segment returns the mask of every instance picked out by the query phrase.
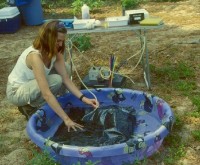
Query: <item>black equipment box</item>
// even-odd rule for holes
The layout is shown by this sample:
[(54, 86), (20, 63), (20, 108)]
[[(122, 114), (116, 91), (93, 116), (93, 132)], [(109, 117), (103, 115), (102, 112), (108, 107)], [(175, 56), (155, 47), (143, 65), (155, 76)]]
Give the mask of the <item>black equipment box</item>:
[(132, 14), (129, 14), (129, 24), (140, 24), (138, 23), (144, 19), (144, 13), (136, 13)]
[[(96, 88), (100, 88), (109, 87), (109, 80), (104, 80), (100, 79), (92, 80), (89, 79), (89, 75), (85, 76), (83, 80), (84, 84), (88, 87)], [(126, 78), (120, 75), (116, 74), (114, 74), (114, 77), (112, 81), (112, 87), (121, 87), (124, 82)], [(83, 89), (85, 88), (82, 84), (81, 88)]]

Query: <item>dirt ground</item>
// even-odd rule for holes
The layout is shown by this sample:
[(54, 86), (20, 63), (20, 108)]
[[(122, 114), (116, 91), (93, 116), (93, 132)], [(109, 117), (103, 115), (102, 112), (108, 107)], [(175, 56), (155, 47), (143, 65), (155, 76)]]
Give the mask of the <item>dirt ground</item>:
[[(147, 38), (150, 57), (149, 58), (150, 65), (161, 66), (169, 61), (175, 64), (181, 60), (185, 61), (190, 65), (194, 67), (196, 73), (197, 93), (200, 88), (200, 77), (198, 76), (200, 72), (200, 0), (188, 0), (175, 3), (150, 3), (142, 5), (141, 7), (146, 9), (150, 14), (152, 16), (158, 16), (164, 19), (165, 25), (163, 28), (150, 31), (147, 34)], [(39, 26), (23, 26), (17, 33), (11, 34), (0, 34), (0, 71), (1, 75), (0, 84), (0, 142), (0, 165), (9, 165), (13, 164), (17, 165), (21, 165), (25, 164), (26, 160), (25, 156), (30, 157), (31, 147), (35, 147), (34, 146), (27, 136), (25, 131), (26, 121), (24, 117), (18, 112), (17, 107), (7, 101), (5, 94), (7, 78), (21, 52), (31, 44), (38, 31)], [(75, 60), (74, 61), (79, 73), (82, 78), (87, 73), (90, 63), (84, 61), (89, 60), (94, 66), (108, 65), (109, 54), (113, 54), (117, 56), (119, 60), (122, 60), (129, 57), (138, 51), (140, 44), (136, 34), (132, 32), (127, 31), (125, 32), (103, 33), (91, 34), (92, 47), (88, 51), (81, 53), (74, 51)], [(192, 111), (194, 107), (189, 99), (185, 96), (181, 95), (176, 91), (170, 91), (166, 85), (161, 88), (157, 84), (156, 74), (152, 73), (151, 72), (152, 90), (148, 91), (146, 87), (140, 84), (140, 82), (144, 82), (142, 74), (142, 69), (139, 65), (129, 76), (137, 84), (133, 84), (129, 81), (125, 83), (129, 84), (129, 88), (151, 92), (168, 101), (170, 105), (177, 113), (182, 114), (187, 111)], [(174, 164), (178, 164), (191, 165), (200, 164), (200, 142), (191, 143), (186, 149), (186, 156)], [(200, 128), (200, 118), (186, 118), (185, 120), (184, 131), (180, 130), (180, 133), (185, 141), (191, 140), (191, 130), (196, 130)], [(103, 8), (101, 12), (96, 12), (91, 15), (93, 18), (100, 19), (110, 16), (117, 16), (121, 14), (121, 10), (118, 6), (113, 6)], [(127, 68), (132, 70), (131, 66), (135, 66), (139, 57), (135, 57)], [(79, 84), (76, 75), (74, 75), (74, 80), (78, 86)]]

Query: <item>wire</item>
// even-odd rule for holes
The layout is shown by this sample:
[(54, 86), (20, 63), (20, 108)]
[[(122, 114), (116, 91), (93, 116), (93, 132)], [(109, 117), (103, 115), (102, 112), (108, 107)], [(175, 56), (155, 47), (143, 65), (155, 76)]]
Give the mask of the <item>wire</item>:
[[(146, 39), (147, 38), (143, 37), (143, 44), (141, 54), (139, 59), (137, 63), (133, 68), (132, 70), (131, 68), (131, 72), (133, 72), (137, 67), (141, 61), (145, 50), (146, 43)], [(130, 57), (129, 59), (131, 59)], [(130, 72), (130, 71), (129, 70), (129, 72)]]
[[(129, 60), (141, 53), (141, 55), (137, 63), (134, 68), (134, 69), (130, 70), (132, 71), (136, 68), (140, 62), (144, 53), (145, 47), (145, 41), (146, 43), (145, 37), (142, 36), (136, 32), (136, 33), (139, 37), (141, 41), (142, 40), (143, 41), (141, 50), (138, 51), (134, 54), (125, 60), (120, 63), (116, 70), (119, 71), (121, 67), (128, 63)], [(128, 74), (130, 74), (129, 72)]]
[[(146, 37), (141, 35), (136, 32), (136, 33), (140, 38), (140, 40), (144, 41), (142, 42), (142, 46), (141, 49), (131, 56), (121, 63), (119, 67), (117, 69), (116, 64), (117, 58), (114, 58), (112, 55), (110, 58), (110, 68), (106, 67), (101, 67), (99, 73), (101, 77), (101, 78), (106, 79), (106, 80), (110, 78), (110, 80), (112, 85), (112, 80), (114, 76), (115, 75), (113, 74), (120, 75), (127, 78), (134, 84), (134, 81), (128, 76), (126, 75), (131, 74), (133, 74), (129, 72), (133, 72), (137, 67), (141, 61), (145, 50), (146, 42)], [(74, 47), (82, 56), (87, 62), (89, 62), (91, 67), (94, 67), (93, 63), (91, 63), (89, 59), (84, 56), (83, 55), (81, 51), (72, 43), (72, 39), (77, 35), (73, 35), (73, 37), (69, 39), (68, 38), (68, 51), (70, 55), (71, 59), (70, 57), (71, 64), (72, 64), (77, 75), (80, 81), (85, 88), (89, 92), (93, 95), (96, 100), (98, 100), (97, 99), (94, 93), (85, 85), (80, 76), (73, 61), (73, 58), (71, 56), (70, 50)], [(128, 63), (129, 60), (138, 55), (139, 53), (140, 55), (140, 57), (138, 61), (134, 67), (127, 73), (119, 73), (115, 72), (115, 70), (118, 71), (123, 65)], [(103, 73), (106, 73), (103, 71), (107, 71), (109, 73), (106, 77)], [(69, 46), (70, 44), (71, 46), (70, 48)]]
[[(88, 92), (92, 94), (96, 101), (97, 101), (97, 97), (95, 95), (84, 83), (81, 78), (76, 68), (76, 66), (75, 66), (72, 58), (70, 58), (71, 62), (78, 77), (83, 86), (85, 87)], [(68, 49), (68, 52), (71, 56), (70, 50), (71, 49)], [(95, 111), (97, 109), (96, 107)]]
[(81, 54), (83, 58), (85, 58), (86, 61), (89, 62), (91, 67), (94, 67), (93, 63), (91, 63), (89, 59), (85, 56), (84, 57), (82, 53), (72, 42), (71, 40), (72, 46), (73, 47)]
[[(112, 75), (112, 71), (107, 67), (103, 66), (105, 67), (101, 67), (99, 72), (102, 79), (108, 80), (111, 76)], [(110, 74), (106, 75), (105, 74), (106, 72)]]
[[(140, 53), (141, 53), (140, 56), (139, 60), (138, 61), (134, 67), (127, 73), (125, 74), (132, 74), (129, 72), (133, 72), (137, 67), (141, 61), (145, 50), (146, 42), (146, 38), (141, 36), (140, 34), (140, 38), (142, 39), (143, 43), (141, 50), (136, 53), (124, 61), (123, 62), (120, 66), (120, 67), (124, 65), (125, 64), (127, 64), (130, 59), (134, 57)], [(119, 67), (118, 70), (119, 72)]]

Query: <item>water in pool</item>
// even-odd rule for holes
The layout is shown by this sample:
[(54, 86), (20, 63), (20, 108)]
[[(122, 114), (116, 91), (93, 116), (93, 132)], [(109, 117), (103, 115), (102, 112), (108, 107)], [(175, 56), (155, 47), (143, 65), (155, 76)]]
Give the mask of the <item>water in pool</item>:
[(131, 107), (109, 106), (101, 107), (94, 111), (78, 108), (71, 108), (68, 114), (71, 119), (76, 122), (84, 126), (83, 130), (79, 130), (75, 131), (72, 130), (68, 133), (67, 128), (63, 122), (55, 134), (51, 139), (52, 140), (61, 144), (79, 146), (100, 146), (117, 144), (122, 143), (126, 141), (130, 138), (133, 133), (136, 123), (135, 114), (135, 110)]

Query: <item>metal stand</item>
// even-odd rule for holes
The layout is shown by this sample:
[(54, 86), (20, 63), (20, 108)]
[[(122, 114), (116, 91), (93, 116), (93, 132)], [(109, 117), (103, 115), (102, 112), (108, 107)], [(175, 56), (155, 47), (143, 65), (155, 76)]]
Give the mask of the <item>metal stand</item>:
[(143, 34), (145, 41), (144, 40), (145, 46), (145, 58), (143, 55), (143, 64), (144, 78), (146, 85), (149, 90), (151, 90), (151, 85), (150, 74), (149, 61), (149, 57), (147, 43), (146, 31), (144, 29)]

